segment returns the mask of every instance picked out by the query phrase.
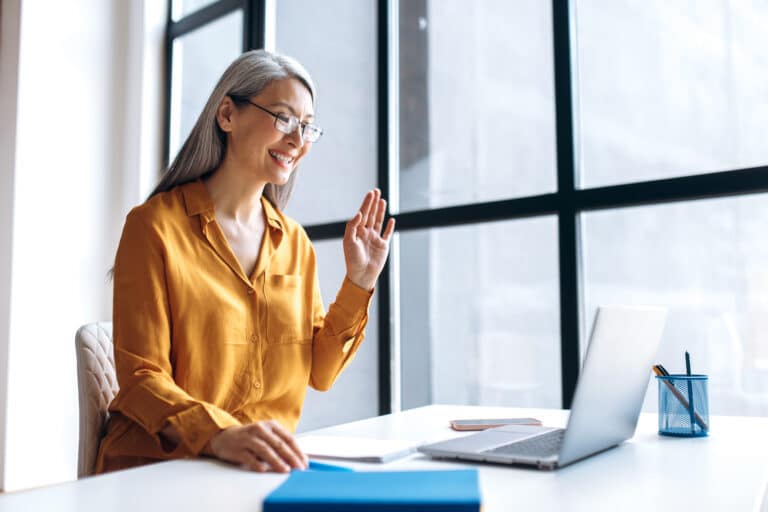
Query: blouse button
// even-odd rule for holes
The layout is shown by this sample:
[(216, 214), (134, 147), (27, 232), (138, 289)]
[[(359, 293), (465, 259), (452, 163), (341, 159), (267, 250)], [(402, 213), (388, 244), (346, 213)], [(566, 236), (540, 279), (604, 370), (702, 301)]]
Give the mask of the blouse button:
[(254, 290), (252, 288), (248, 288), (247, 292), (249, 296), (254, 294)]

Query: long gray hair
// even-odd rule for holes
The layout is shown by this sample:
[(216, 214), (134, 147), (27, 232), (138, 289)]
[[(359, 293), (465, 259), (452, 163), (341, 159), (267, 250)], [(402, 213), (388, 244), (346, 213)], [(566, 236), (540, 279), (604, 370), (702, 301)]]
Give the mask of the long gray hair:
[[(314, 106), (316, 102), (316, 91), (308, 71), (295, 59), (263, 50), (254, 50), (244, 53), (230, 64), (219, 80), (189, 135), (175, 158), (149, 197), (168, 190), (178, 185), (192, 181), (212, 173), (221, 163), (225, 155), (227, 139), (217, 122), (217, 111), (225, 96), (236, 98), (249, 98), (260, 93), (264, 88), (274, 81), (289, 78), (294, 78), (300, 81), (310, 92)], [(284, 185), (267, 184), (264, 190), (265, 197), (278, 209), (283, 210), (287, 204), (294, 185), (296, 175), (295, 170)]]
[[(311, 93), (314, 108), (316, 104), (316, 92), (313, 81), (305, 68), (296, 60), (287, 56), (274, 54), (264, 50), (253, 50), (244, 53), (229, 65), (219, 80), (194, 126), (179, 152), (149, 197), (207, 175), (216, 170), (223, 160), (226, 150), (226, 134), (220, 129), (216, 117), (219, 105), (226, 96), (237, 98), (249, 98), (258, 94), (273, 81), (289, 78), (298, 79)], [(296, 174), (294, 169), (285, 185), (266, 184), (263, 195), (277, 208), (283, 210), (287, 204), (293, 188)], [(107, 273), (107, 282), (113, 279), (114, 265)]]

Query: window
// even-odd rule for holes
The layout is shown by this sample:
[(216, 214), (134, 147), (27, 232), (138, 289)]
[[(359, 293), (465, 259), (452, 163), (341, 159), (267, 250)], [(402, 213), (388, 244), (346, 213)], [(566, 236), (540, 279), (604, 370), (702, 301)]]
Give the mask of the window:
[(374, 91), (376, 87), (376, 41), (369, 35), (375, 31), (375, 2), (371, 0), (325, 0), (321, 2), (307, 2), (303, 0), (281, 0), (276, 5), (276, 50), (296, 58), (309, 70), (318, 91), (316, 119), (324, 131), (322, 139), (314, 145), (298, 172), (295, 188), (287, 212), (304, 225), (309, 225), (348, 220), (359, 207), (365, 193), (376, 186), (376, 129), (377, 117)]
[[(399, 2), (398, 38), (399, 60), (399, 162), (397, 194), (400, 212), (419, 211), (413, 216), (429, 227), (433, 208), (457, 205), (477, 205), (491, 201), (553, 192), (556, 188), (555, 122), (550, 5), (538, 1), (490, 2), (439, 1)], [(399, 302), (402, 406), (406, 408), (435, 402), (494, 405), (559, 405), (561, 401), (558, 291), (557, 282), (557, 218), (551, 217), (500, 223), (496, 214), (484, 214), (471, 226), (407, 231), (400, 236)]]
[(561, 402), (556, 217), (548, 217), (478, 224), (467, 226), (405, 232), (400, 235), (400, 324), (402, 383), (402, 407), (408, 408), (435, 403), (474, 404), (540, 407), (559, 407)]
[[(658, 358), (671, 373), (684, 372), (683, 355), (687, 349), (691, 354), (696, 372), (709, 374), (710, 410), (717, 414), (768, 415), (768, 346), (764, 334), (768, 329), (768, 241), (763, 234), (768, 224), (768, 195), (757, 195), (618, 209), (587, 213), (584, 217), (586, 323), (592, 322), (598, 304), (659, 304), (670, 308)], [(655, 384), (646, 405), (654, 410), (657, 403)]]
[(766, 101), (768, 73), (764, 49), (768, 43), (764, 25), (768, 18), (768, 7), (730, 2), (699, 1), (694, 4), (651, 0), (640, 3), (623, 0), (606, 3), (591, 1), (578, 1), (577, 32), (582, 150), (583, 158), (582, 185), (600, 186), (763, 165), (768, 161), (768, 150), (763, 133), (768, 121), (768, 105)]
[(556, 181), (551, 15), (550, 5), (536, 0), (488, 1), (439, 0), (433, 1), (400, 2), (399, 23), (399, 86), (400, 90), (399, 151), (400, 157), (399, 188), (400, 212), (526, 196), (555, 191)]
[(177, 21), (185, 16), (198, 11), (203, 8), (215, 2), (217, 0), (172, 0), (172, 17), (173, 21)]
[[(355, 356), (354, 363), (347, 367), (330, 390), (326, 392), (318, 392), (309, 388), (297, 431), (304, 431), (340, 423), (378, 415), (378, 333), (376, 327), (378, 323), (378, 297), (374, 295), (370, 308), (369, 327), (366, 331), (366, 337)], [(345, 274), (343, 251), (341, 239), (313, 241), (317, 257), (318, 269), (322, 295), (326, 309), (334, 301)], [(329, 407), (329, 404), (342, 405), (344, 407)]]
[(243, 10), (237, 10), (176, 39), (173, 44), (173, 67), (171, 83), (171, 122), (169, 152), (172, 158), (178, 152), (200, 114), (218, 79), (229, 63), (242, 53)]
[[(685, 347), (692, 352), (696, 367), (710, 374), (712, 414), (768, 414), (768, 358), (761, 335), (768, 328), (768, 278), (762, 268), (768, 248), (762, 241), (768, 218), (768, 156), (763, 133), (768, 120), (768, 63), (766, 59), (768, 7), (706, 0), (682, 7), (657, 0), (634, 2), (502, 0), (329, 0), (325, 2), (199, 0), (174, 11), (170, 40), (193, 47), (194, 30), (207, 30), (212, 63), (223, 57), (242, 37), (242, 48), (261, 47), (264, 33), (275, 33), (275, 49), (300, 59), (314, 76), (319, 91), (317, 117), (327, 132), (304, 163), (288, 213), (303, 223), (316, 245), (326, 303), (331, 301), (344, 270), (340, 244), (345, 222), (365, 190), (378, 185), (388, 198), (399, 227), (387, 269), (379, 282), (364, 347), (341, 381), (351, 383), (321, 397), (310, 392), (301, 429), (435, 402), (552, 407), (570, 405), (596, 307), (609, 303), (657, 303), (671, 309), (659, 358), (675, 369)], [(186, 92), (174, 98), (173, 120), (180, 138), (185, 129), (184, 112), (201, 108), (194, 101), (208, 92)], [(343, 411), (324, 411), (322, 402), (326, 397), (354, 404)], [(187, 72), (219, 75), (200, 57)], [(649, 397), (645, 408), (655, 408), (655, 396)], [(347, 395), (350, 387), (359, 387), (360, 395)]]

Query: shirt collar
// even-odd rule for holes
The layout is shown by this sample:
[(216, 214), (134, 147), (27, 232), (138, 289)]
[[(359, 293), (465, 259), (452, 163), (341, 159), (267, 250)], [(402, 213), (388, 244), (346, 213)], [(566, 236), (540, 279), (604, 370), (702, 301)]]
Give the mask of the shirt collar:
[(213, 217), (214, 207), (213, 202), (207, 190), (201, 180), (196, 180), (185, 185), (182, 189), (186, 211), (188, 216), (193, 216), (203, 214), (207, 217)]
[(266, 219), (268, 225), (273, 228), (278, 230), (283, 231), (283, 225), (282, 221), (278, 212), (272, 204), (266, 197), (262, 195), (262, 203), (264, 212)]
[[(185, 185), (182, 189), (186, 211), (188, 216), (202, 215), (205, 221), (209, 222), (215, 218), (214, 211), (214, 205), (210, 195), (200, 179)], [(267, 224), (272, 228), (283, 231), (283, 223), (277, 210), (263, 194), (261, 199)]]

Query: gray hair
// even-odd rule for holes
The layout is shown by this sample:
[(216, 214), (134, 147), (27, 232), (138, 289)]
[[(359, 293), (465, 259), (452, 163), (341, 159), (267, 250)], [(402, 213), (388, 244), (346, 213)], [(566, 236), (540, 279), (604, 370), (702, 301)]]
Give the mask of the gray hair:
[[(258, 94), (273, 81), (290, 78), (298, 79), (310, 92), (314, 106), (316, 102), (316, 91), (308, 71), (296, 59), (262, 50), (253, 50), (244, 53), (230, 64), (219, 80), (189, 135), (175, 158), (149, 197), (212, 173), (221, 163), (225, 154), (227, 137), (217, 123), (217, 111), (226, 95), (235, 98), (249, 98)], [(296, 175), (295, 170), (284, 185), (267, 184), (264, 190), (265, 197), (278, 209), (283, 210), (287, 204), (294, 185)]]

